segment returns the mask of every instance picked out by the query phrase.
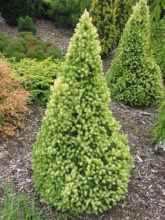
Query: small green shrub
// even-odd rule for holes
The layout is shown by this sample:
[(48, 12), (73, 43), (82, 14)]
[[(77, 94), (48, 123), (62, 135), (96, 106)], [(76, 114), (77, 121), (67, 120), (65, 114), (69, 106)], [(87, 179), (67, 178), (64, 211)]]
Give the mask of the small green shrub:
[(83, 212), (90, 213), (95, 213), (102, 212), (110, 208), (125, 196), (129, 180), (132, 161), (129, 148), (125, 137), (119, 133), (119, 126), (109, 109), (109, 92), (102, 71), (102, 62), (99, 54), (101, 50), (98, 39), (97, 31), (92, 24), (88, 13), (86, 11), (81, 18), (69, 47), (64, 68), (60, 76), (55, 82), (45, 116), (35, 144), (33, 148), (32, 160), (33, 168), (33, 177), (36, 189), (46, 201), (55, 206), (58, 210), (69, 211), (72, 213), (79, 213)]
[(6, 22), (10, 25), (17, 25), (17, 24), (19, 17), (23, 17), (27, 15), (28, 15), (33, 18), (36, 18), (39, 13), (41, 5), (41, 0), (1, 0), (1, 11), (2, 15), (6, 20)]
[(75, 27), (80, 17), (84, 11), (85, 8), (89, 9), (91, 2), (91, 0), (72, 0), (68, 1), (64, 0), (44, 0), (45, 5), (48, 9), (47, 13), (48, 17), (54, 21), (57, 25), (67, 27)]
[(62, 62), (60, 61), (55, 61), (50, 58), (47, 58), (47, 59), (43, 61), (39, 61), (30, 59), (22, 59), (19, 63), (14, 60), (9, 60), (12, 68), (13, 68), (18, 76), (21, 77), (21, 82), (23, 83), (23, 87), (27, 89), (26, 90), (30, 92), (32, 99), (33, 102), (37, 104), (42, 104), (42, 105), (46, 104), (49, 98), (50, 94), (50, 87), (54, 84), (54, 80), (56, 79), (60, 72), (62, 67)]
[(153, 37), (153, 45), (154, 53), (156, 60), (159, 65), (161, 69), (162, 74), (165, 76), (165, 18), (159, 21), (159, 23), (158, 28), (157, 28)]
[(14, 191), (12, 187), (7, 185), (7, 186), (4, 187), (4, 203), (1, 207), (0, 205), (0, 219), (3, 220), (43, 220), (47, 219), (43, 216), (42, 212), (37, 208), (35, 206), (34, 202), (30, 202), (27, 197), (27, 196), (22, 193), (17, 194), (19, 195), (14, 195)]
[(17, 27), (18, 31), (31, 32), (34, 34), (36, 34), (36, 30), (37, 32), (33, 19), (31, 17), (27, 16), (25, 17), (20, 17), (18, 22), (18, 26)]
[(157, 105), (162, 97), (163, 91), (164, 90), (162, 80), (160, 69), (156, 63), (152, 54), (151, 46), (150, 33), (150, 22), (149, 9), (146, 0), (140, 0), (139, 4), (134, 7), (133, 13), (126, 25), (125, 29), (118, 47), (116, 55), (112, 63), (112, 65), (107, 75), (107, 79), (111, 92), (112, 97), (115, 99), (131, 106), (135, 106), (140, 107), (144, 106)]
[(158, 117), (155, 125), (153, 131), (153, 135), (154, 141), (159, 141), (157, 140), (164, 141), (165, 139), (165, 99), (164, 99), (158, 113)]
[(15, 57), (17, 61), (24, 58), (35, 58), (38, 60), (43, 60), (49, 57), (51, 57), (54, 59), (61, 59), (62, 55), (60, 49), (52, 43), (45, 42), (39, 39), (29, 32), (22, 32), (15, 38), (2, 34), (0, 34), (0, 52), (1, 52), (8, 58)]
[(9, 41), (8, 40), (7, 44), (6, 44), (4, 49), (3, 52), (6, 57), (7, 58), (12, 57), (16, 57), (17, 59), (18, 60), (24, 58), (25, 58), (26, 49), (19, 40), (20, 39), (14, 39)]

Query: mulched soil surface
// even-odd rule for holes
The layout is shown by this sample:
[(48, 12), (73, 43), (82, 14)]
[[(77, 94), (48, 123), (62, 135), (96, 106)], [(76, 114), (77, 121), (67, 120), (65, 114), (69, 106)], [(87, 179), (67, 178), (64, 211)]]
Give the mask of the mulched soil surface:
[[(0, 205), (3, 201), (3, 185), (9, 183), (14, 185), (17, 191), (21, 191), (26, 193), (30, 200), (35, 200), (38, 206), (42, 208), (47, 215), (49, 220), (63, 220), (67, 219), (96, 220), (100, 219), (105, 220), (165, 220), (165, 155), (161, 152), (157, 152), (151, 144), (151, 127), (152, 129), (156, 117), (156, 113), (155, 109), (136, 109), (128, 107), (113, 101), (110, 106), (110, 108), (116, 118), (121, 124), (121, 131), (128, 136), (130, 148), (134, 159), (134, 163), (131, 181), (129, 187), (129, 191), (124, 201), (122, 201), (114, 208), (100, 216), (82, 215), (74, 217), (68, 214), (62, 214), (58, 213), (52, 208), (39, 199), (34, 189), (32, 179), (31, 158), (32, 146), (38, 133), (45, 110), (43, 107), (32, 105), (29, 112), (25, 116), (25, 126), (22, 130), (18, 131), (14, 137), (9, 139), (0, 137)], [(48, 40), (56, 43), (62, 50), (64, 54), (67, 49), (69, 40), (73, 32), (62, 29), (56, 29), (51, 22), (42, 20), (37, 21), (38, 34), (43, 40)], [(2, 18), (0, 18), (0, 32), (6, 33), (12, 35), (16, 35), (17, 33), (16, 29), (7, 26)], [(107, 70), (111, 59), (105, 59), (104, 64), (104, 69)]]
[[(165, 212), (165, 158), (165, 154), (158, 154), (150, 144), (151, 137), (150, 132), (154, 122), (156, 114), (155, 110), (151, 109), (139, 110), (127, 107), (121, 104), (114, 102), (112, 102), (110, 107), (114, 115), (120, 122), (122, 126), (121, 128), (122, 132), (128, 135), (129, 142), (134, 159), (134, 165), (128, 193), (125, 200), (121, 202), (114, 208), (101, 216), (86, 216), (84, 215), (72, 218), (75, 219), (79, 219), (86, 220), (84, 219), (124, 220), (128, 219), (132, 220), (136, 219), (143, 220), (164, 220)], [(35, 141), (36, 135), (39, 130), (42, 118), (44, 114), (45, 108), (33, 105), (30, 108), (30, 112), (25, 115), (25, 129), (19, 130), (14, 138), (6, 139), (0, 139), (0, 174), (1, 172), (0, 184), (1, 188), (5, 183), (11, 183), (20, 191), (26, 192), (30, 199), (35, 199), (40, 207), (44, 208), (44, 212), (48, 213), (49, 217), (48, 219), (57, 219), (70, 219), (65, 215), (60, 215), (60, 218), (55, 211), (41, 201), (39, 203), (39, 199), (35, 194), (31, 176), (32, 175), (31, 162), (32, 145)], [(1, 189), (1, 195), (2, 193), (2, 187)], [(2, 201), (2, 195), (1, 197), (1, 203)]]

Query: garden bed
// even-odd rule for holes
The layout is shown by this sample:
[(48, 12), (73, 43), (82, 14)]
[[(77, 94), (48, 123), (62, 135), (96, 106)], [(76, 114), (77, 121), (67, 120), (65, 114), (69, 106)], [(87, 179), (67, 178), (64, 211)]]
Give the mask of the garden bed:
[[(164, 220), (165, 212), (165, 155), (161, 152), (155, 150), (151, 143), (151, 129), (154, 123), (156, 115), (155, 109), (150, 108), (143, 110), (130, 108), (116, 102), (112, 102), (110, 107), (114, 115), (120, 122), (122, 126), (122, 132), (128, 135), (129, 143), (134, 159), (134, 168), (133, 168), (131, 181), (129, 187), (129, 191), (125, 200), (120, 202), (117, 206), (100, 216), (86, 216), (84, 215), (73, 217), (75, 220), (79, 219), (86, 220), (84, 219), (123, 220), (129, 219), (130, 220)], [(31, 159), (32, 147), (41, 124), (45, 109), (41, 106), (31, 105), (30, 110), (25, 116), (25, 124), (24, 128), (16, 133), (15, 137), (8, 139), (6, 138), (0, 139), (0, 204), (3, 200), (3, 193), (2, 186), (8, 183), (13, 184), (17, 190), (27, 193), (30, 200), (35, 199), (37, 205), (43, 209), (49, 215), (48, 220), (63, 219), (72, 219), (72, 214), (59, 214), (52, 208), (39, 199), (34, 189), (32, 179)], [(72, 35), (72, 31), (64, 29), (56, 29), (51, 21), (39, 20), (37, 23), (37, 35), (46, 41), (50, 41), (56, 43), (61, 49), (65, 55), (67, 49), (69, 40)], [(17, 29), (7, 26), (2, 18), (0, 18), (0, 33), (5, 33), (11, 35), (17, 35)], [(108, 59), (104, 60), (104, 69), (108, 69), (110, 61), (109, 57)]]
[[(165, 172), (165, 156), (163, 153), (155, 151), (154, 147), (150, 146), (150, 142), (151, 138), (150, 133), (156, 114), (154, 109), (139, 110), (127, 107), (112, 101), (111, 108), (115, 117), (119, 120), (122, 125), (122, 132), (128, 135), (129, 142), (134, 159), (134, 167), (128, 194), (125, 200), (108, 212), (98, 217), (101, 219), (123, 220), (127, 219), (134, 220), (132, 219), (164, 220), (165, 212), (164, 206), (165, 202), (165, 178), (164, 180)], [(39, 206), (43, 208), (50, 217), (48, 219), (56, 219), (57, 215), (57, 212), (46, 205), (41, 200), (39, 203), (39, 199), (34, 190), (32, 179), (31, 158), (32, 146), (39, 130), (42, 118), (44, 114), (45, 108), (33, 105), (30, 108), (30, 112), (26, 114), (25, 121), (25, 126), (20, 132), (19, 130), (14, 138), (6, 139), (0, 139), (0, 171), (1, 175), (0, 184), (2, 186), (7, 183), (10, 183), (14, 185), (18, 191), (22, 191), (27, 193), (30, 199), (35, 199)], [(73, 219), (99, 219), (95, 216), (85, 216), (84, 215), (77, 217), (73, 217)], [(61, 215), (60, 219), (68, 219), (70, 215), (62, 215), (58, 214), (58, 218)], [(1, 203), (3, 193), (1, 187)]]

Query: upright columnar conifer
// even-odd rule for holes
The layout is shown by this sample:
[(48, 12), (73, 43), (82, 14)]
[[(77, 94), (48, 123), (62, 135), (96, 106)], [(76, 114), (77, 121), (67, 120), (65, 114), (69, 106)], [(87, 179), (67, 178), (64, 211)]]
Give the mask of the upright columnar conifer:
[(160, 69), (156, 63), (153, 57), (151, 48), (150, 43), (150, 22), (149, 9), (146, 0), (141, 0), (135, 7), (132, 15), (127, 23), (114, 59), (111, 67), (107, 75), (107, 79), (111, 90), (111, 94), (114, 99), (121, 101), (132, 106), (148, 106), (157, 104), (162, 96), (163, 92), (163, 86)]
[(82, 212), (91, 213), (97, 213), (108, 209), (123, 197), (127, 191), (127, 187), (130, 175), (131, 159), (129, 148), (125, 137), (119, 134), (119, 127), (108, 108), (109, 102), (109, 92), (104, 78), (102, 72), (102, 64), (100, 56), (100, 49), (97, 32), (91, 22), (88, 12), (85, 12), (76, 28), (76, 32), (71, 40), (66, 59), (65, 67), (61, 74), (61, 78), (55, 81), (55, 84), (52, 90), (52, 94), (41, 129), (33, 149), (33, 160), (34, 182), (37, 189), (43, 198), (58, 209), (64, 211), (68, 211), (78, 213)]
[(93, 0), (90, 12), (93, 20), (94, 25), (97, 27), (102, 49), (102, 54), (106, 54), (117, 45), (125, 25), (128, 19), (130, 14), (132, 11), (132, 0)]

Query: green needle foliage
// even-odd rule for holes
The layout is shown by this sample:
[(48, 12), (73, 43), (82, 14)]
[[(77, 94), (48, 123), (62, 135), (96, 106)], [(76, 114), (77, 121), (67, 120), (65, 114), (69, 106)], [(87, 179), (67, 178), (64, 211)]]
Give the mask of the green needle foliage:
[(158, 104), (162, 96), (163, 92), (163, 86), (160, 69), (156, 63), (153, 57), (151, 48), (150, 37), (150, 22), (149, 9), (146, 0), (141, 0), (135, 7), (132, 15), (127, 23), (118, 48), (117, 53), (112, 63), (112, 65), (107, 75), (107, 79), (111, 90), (112, 97), (115, 99), (131, 106), (136, 106), (138, 107), (154, 105)]
[(159, 22), (158, 28), (155, 31), (153, 38), (153, 47), (155, 58), (157, 62), (160, 67), (161, 71), (164, 77), (165, 75), (165, 17), (163, 20), (162, 18)]
[(148, 4), (150, 8), (151, 14), (151, 24), (152, 32), (154, 33), (157, 27), (158, 29), (159, 27), (159, 21), (164, 18), (165, 18), (165, 1), (163, 0), (148, 0)]
[(153, 132), (153, 136), (155, 141), (160, 140), (160, 141), (164, 141), (165, 139), (165, 99), (164, 99), (158, 113), (158, 116), (157, 121), (154, 127)]
[(82, 212), (91, 213), (97, 213), (108, 209), (117, 203), (126, 193), (130, 175), (131, 161), (130, 151), (125, 137), (119, 134), (119, 126), (109, 110), (109, 92), (104, 78), (102, 72), (102, 63), (99, 53), (101, 49), (100, 47), (96, 30), (92, 24), (88, 12), (85, 12), (81, 18), (70, 44), (67, 55), (65, 66), (61, 74), (61, 77), (56, 80), (53, 88), (51, 97), (41, 129), (33, 149), (33, 157), (32, 157), (34, 177), (34, 181), (36, 188), (43, 198), (59, 210), (72, 212), (77, 214)]
[(31, 101), (37, 104), (41, 105), (45, 105), (47, 102), (49, 98), (50, 94), (50, 87), (54, 84), (54, 80), (57, 78), (59, 71), (62, 67), (62, 62), (58, 60), (54, 60), (50, 57), (42, 61), (38, 61), (35, 59), (31, 59), (25, 58), (20, 60), (20, 62), (17, 62), (16, 59), (9, 59), (10, 64), (13, 69), (15, 70), (16, 74), (16, 76), (20, 79), (21, 77), (21, 81), (24, 88), (30, 93), (31, 97)]
[(94, 25), (97, 27), (98, 32), (100, 39), (102, 50), (102, 54), (105, 55), (111, 50), (116, 47), (117, 44), (123, 31), (125, 25), (128, 19), (130, 14), (132, 11), (132, 0), (93, 0), (90, 12), (93, 20)]

